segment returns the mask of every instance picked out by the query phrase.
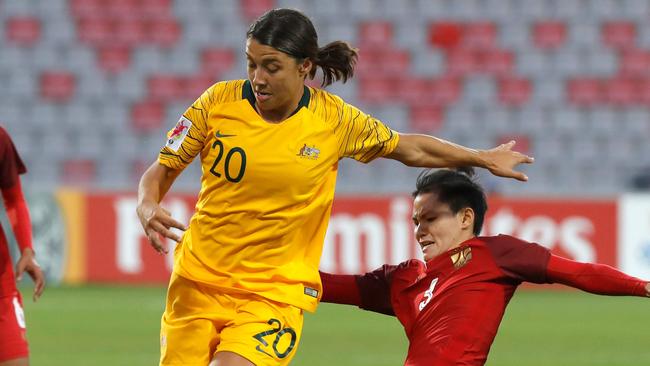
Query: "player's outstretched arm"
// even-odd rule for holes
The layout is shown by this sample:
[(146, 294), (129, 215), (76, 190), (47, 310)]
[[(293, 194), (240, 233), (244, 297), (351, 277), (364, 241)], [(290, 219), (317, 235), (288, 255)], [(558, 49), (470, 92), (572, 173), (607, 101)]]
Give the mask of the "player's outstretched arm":
[(416, 134), (400, 134), (400, 139), (394, 151), (385, 157), (400, 161), (409, 166), (430, 168), (472, 166), (488, 169), (493, 175), (526, 181), (528, 179), (526, 175), (513, 169), (518, 165), (524, 163), (532, 163), (534, 159), (521, 153), (511, 150), (516, 141), (512, 141), (489, 150), (475, 150), (432, 136)]
[(390, 276), (397, 266), (385, 265), (374, 271), (360, 275), (335, 275), (323, 272), (319, 272), (323, 286), (322, 302), (355, 305), (362, 309), (388, 315), (395, 315), (392, 307), (390, 295)]
[(337, 275), (319, 271), (320, 276), (323, 288), (323, 292), (321, 302), (350, 305), (361, 306), (361, 297), (357, 283), (354, 275)]
[(137, 213), (144, 230), (153, 248), (160, 253), (166, 253), (169, 251), (163, 243), (163, 238), (168, 238), (180, 242), (181, 238), (170, 229), (175, 228), (182, 230), (186, 229), (185, 225), (172, 218), (170, 213), (159, 205), (160, 202), (168, 191), (173, 183), (180, 173), (180, 170), (172, 169), (156, 162), (154, 162), (143, 175), (140, 181), (138, 191), (138, 200)]
[(615, 296), (640, 296), (650, 297), (650, 283), (634, 277), (629, 276), (612, 267), (601, 264), (583, 263), (574, 261), (561, 257), (555, 255), (551, 255), (547, 268), (547, 276), (548, 282), (555, 283), (559, 283), (586, 291), (595, 294)]
[(6, 211), (20, 250), (21, 256), (16, 265), (16, 279), (20, 281), (24, 272), (27, 272), (34, 282), (33, 300), (35, 301), (40, 297), (44, 290), (45, 286), (45, 277), (40, 267), (36, 261), (32, 243), (32, 237), (31, 222), (28, 207), (23, 194), (19, 178), (13, 186), (2, 190), (2, 195)]

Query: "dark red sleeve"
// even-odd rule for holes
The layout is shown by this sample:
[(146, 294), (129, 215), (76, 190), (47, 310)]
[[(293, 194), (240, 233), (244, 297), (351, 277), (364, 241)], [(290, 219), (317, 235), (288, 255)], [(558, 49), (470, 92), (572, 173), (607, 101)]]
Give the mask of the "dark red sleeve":
[(14, 185), (9, 188), (2, 189), (1, 191), (6, 211), (20, 250), (22, 251), (27, 248), (33, 249), (32, 240), (32, 233), (31, 224), (28, 207), (24, 198), (19, 178)]
[(390, 278), (393, 271), (399, 266), (385, 265), (376, 270), (362, 275), (336, 275), (320, 272), (323, 289), (322, 302), (355, 305), (365, 310), (381, 313), (389, 315), (394, 315), (390, 299)]
[(16, 183), (19, 174), (25, 174), (26, 169), (14, 145), (7, 132), (0, 126), (0, 189), (8, 188), (12, 186)]
[(323, 292), (321, 300), (322, 302), (353, 305), (360, 306), (361, 304), (359, 289), (356, 282), (356, 276), (352, 275), (335, 275), (319, 271), (320, 276), (323, 288)]
[(360, 307), (363, 309), (389, 315), (395, 315), (391, 302), (390, 291), (390, 285), (393, 272), (399, 267), (392, 265), (383, 265), (383, 266), (371, 272), (361, 275), (356, 275), (356, 280), (360, 295), (361, 302)]
[(538, 244), (527, 242), (511, 236), (505, 235), (500, 235), (493, 237), (489, 237), (483, 238), (491, 252), (496, 264), (506, 276), (518, 282), (547, 283), (546, 272), (548, 262), (551, 255), (548, 249)]
[(548, 263), (547, 271), (548, 281), (552, 283), (559, 283), (586, 291), (591, 293), (603, 295), (632, 296), (646, 296), (646, 292), (645, 287), (648, 282), (637, 278), (629, 276), (607, 265), (576, 262), (559, 256), (552, 255)]

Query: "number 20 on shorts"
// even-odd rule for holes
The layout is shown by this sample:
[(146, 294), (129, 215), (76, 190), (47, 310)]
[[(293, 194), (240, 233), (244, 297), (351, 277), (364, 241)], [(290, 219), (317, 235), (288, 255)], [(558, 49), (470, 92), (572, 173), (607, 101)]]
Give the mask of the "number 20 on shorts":
[(267, 323), (274, 328), (256, 334), (252, 337), (261, 343), (257, 345), (256, 350), (273, 357), (270, 353), (272, 351), (278, 358), (282, 359), (288, 356), (295, 346), (297, 339), (296, 331), (289, 327), (283, 328), (280, 321), (272, 318)]

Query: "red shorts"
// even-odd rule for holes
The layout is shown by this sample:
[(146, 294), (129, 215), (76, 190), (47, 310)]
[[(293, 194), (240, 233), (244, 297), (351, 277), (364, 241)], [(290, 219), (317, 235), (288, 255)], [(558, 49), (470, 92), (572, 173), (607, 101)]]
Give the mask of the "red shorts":
[(29, 352), (26, 337), (25, 319), (22, 307), (22, 300), (19, 291), (10, 296), (0, 297), (0, 346), (0, 362), (27, 357)]

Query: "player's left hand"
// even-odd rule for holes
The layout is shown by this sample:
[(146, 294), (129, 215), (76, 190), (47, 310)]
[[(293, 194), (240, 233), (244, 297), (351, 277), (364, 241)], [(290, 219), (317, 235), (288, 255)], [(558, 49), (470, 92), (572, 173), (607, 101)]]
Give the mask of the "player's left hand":
[(35, 286), (33, 296), (33, 301), (37, 301), (43, 292), (45, 287), (45, 277), (40, 267), (35, 259), (33, 250), (29, 248), (24, 249), (20, 258), (16, 266), (16, 277), (17, 281), (20, 281), (24, 272), (27, 272), (34, 282)]
[(514, 140), (489, 150), (483, 150), (480, 152), (483, 158), (486, 162), (485, 168), (489, 170), (494, 175), (502, 177), (513, 178), (522, 181), (527, 181), (528, 177), (524, 173), (514, 170), (514, 167), (520, 164), (529, 164), (534, 162), (534, 158), (528, 156), (519, 152), (512, 150), (516, 143)]

